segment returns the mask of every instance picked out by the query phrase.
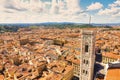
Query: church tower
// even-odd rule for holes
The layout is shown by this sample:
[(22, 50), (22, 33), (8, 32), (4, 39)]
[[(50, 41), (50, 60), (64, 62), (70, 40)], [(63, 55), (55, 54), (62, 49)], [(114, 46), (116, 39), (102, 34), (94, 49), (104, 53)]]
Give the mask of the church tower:
[(95, 55), (95, 35), (94, 31), (84, 30), (82, 31), (81, 44), (81, 50), (80, 59), (81, 57), (80, 62), (80, 80), (93, 80), (94, 70)]

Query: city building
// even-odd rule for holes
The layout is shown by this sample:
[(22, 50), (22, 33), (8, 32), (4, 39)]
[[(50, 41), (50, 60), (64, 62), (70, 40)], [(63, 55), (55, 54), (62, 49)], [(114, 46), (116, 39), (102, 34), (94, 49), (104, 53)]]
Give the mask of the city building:
[[(0, 34), (0, 79), (11, 80), (19, 79), (20, 80), (26, 79), (39, 80), (72, 80), (72, 78), (76, 80), (93, 80), (93, 75), (95, 80), (103, 80), (112, 77), (114, 78), (119, 68), (115, 69), (110, 68), (108, 69), (105, 68), (105, 65), (112, 62), (119, 61), (120, 59), (120, 50), (119, 46), (120, 40), (119, 31), (108, 31), (100, 32), (96, 33), (96, 37), (94, 31), (83, 29), (78, 28), (72, 29), (68, 28), (64, 29), (48, 28), (39, 28), (33, 29), (27, 28), (23, 28), (16, 32), (7, 32)], [(95, 50), (99, 57), (95, 58), (100, 59), (99, 61), (95, 63), (95, 67), (94, 69), (95, 55)], [(94, 46), (95, 43), (95, 48)]]
[(118, 60), (120, 60), (120, 56), (113, 53), (107, 52), (109, 53), (103, 53), (102, 56), (102, 63), (106, 64), (117, 61)]
[(72, 65), (74, 68), (74, 76), (79, 77), (80, 77), (80, 60), (76, 59), (77, 60), (72, 60)]
[(94, 69), (95, 55), (95, 32), (93, 31), (84, 30), (82, 31), (81, 46), (81, 52), (80, 57), (81, 55), (80, 60), (80, 80), (93, 80), (94, 73)]
[(120, 63), (113, 63), (109, 64), (109, 67), (108, 67), (106, 75), (104, 80), (120, 80)]

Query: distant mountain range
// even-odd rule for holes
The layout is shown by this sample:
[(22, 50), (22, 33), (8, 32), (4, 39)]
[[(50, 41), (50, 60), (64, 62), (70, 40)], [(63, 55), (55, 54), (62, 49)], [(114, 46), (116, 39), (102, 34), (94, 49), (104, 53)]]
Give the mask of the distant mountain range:
[(92, 23), (93, 26), (120, 26), (120, 23), (103, 23), (99, 24), (101, 23), (98, 24)]
[(103, 28), (107, 27), (105, 28), (111, 28), (111, 26), (120, 26), (120, 23), (114, 23), (100, 24), (90, 23), (92, 24), (78, 23), (64, 22), (59, 23), (61, 22), (47, 22), (45, 23), (13, 23), (9, 24), (11, 23), (7, 24), (0, 24), (0, 33), (9, 32), (14, 32), (18, 31), (19, 28), (25, 28), (23, 27), (32, 28), (42, 27), (47, 28), (61, 28), (62, 29), (67, 27), (68, 28), (85, 28), (98, 27), (102, 27), (100, 28), (105, 27)]
[[(87, 23), (79, 23), (65, 22), (46, 22), (44, 23), (4, 23), (2, 24), (1, 22), (0, 26), (15, 26), (22, 27), (35, 26), (43, 26), (56, 25), (83, 25)], [(120, 26), (120, 23), (91, 23), (91, 25), (96, 26)]]

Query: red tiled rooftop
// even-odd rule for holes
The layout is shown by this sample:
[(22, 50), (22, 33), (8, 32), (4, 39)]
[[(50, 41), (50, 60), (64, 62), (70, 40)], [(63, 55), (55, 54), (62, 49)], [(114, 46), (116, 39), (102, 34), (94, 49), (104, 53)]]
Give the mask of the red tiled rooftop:
[(0, 75), (0, 80), (4, 80), (4, 76), (2, 75)]
[(120, 80), (120, 69), (108, 69), (107, 76), (106, 74), (106, 79), (104, 80)]
[(107, 53), (103, 53), (102, 56), (103, 56), (116, 59), (120, 59), (120, 55), (118, 55), (113, 53), (105, 52)]

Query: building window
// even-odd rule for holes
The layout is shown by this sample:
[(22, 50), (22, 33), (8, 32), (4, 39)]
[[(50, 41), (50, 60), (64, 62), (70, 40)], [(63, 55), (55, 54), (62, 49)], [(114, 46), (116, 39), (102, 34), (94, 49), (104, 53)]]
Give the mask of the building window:
[(87, 45), (85, 45), (85, 52), (88, 52), (89, 48), (89, 46)]
[(82, 62), (85, 63), (85, 60)]
[(85, 73), (85, 70), (83, 70), (83, 73)]
[(87, 65), (89, 63), (87, 59), (86, 62)]
[(86, 71), (86, 74), (88, 74), (88, 71)]

